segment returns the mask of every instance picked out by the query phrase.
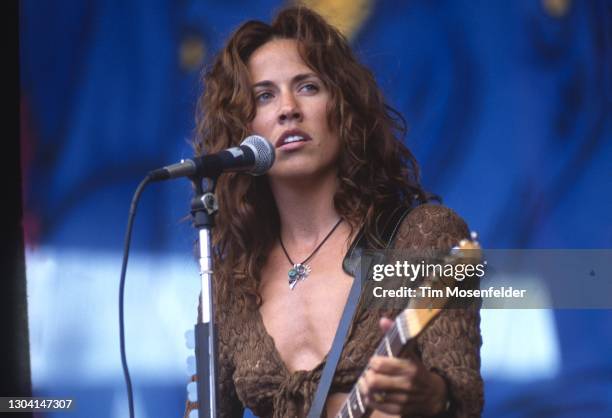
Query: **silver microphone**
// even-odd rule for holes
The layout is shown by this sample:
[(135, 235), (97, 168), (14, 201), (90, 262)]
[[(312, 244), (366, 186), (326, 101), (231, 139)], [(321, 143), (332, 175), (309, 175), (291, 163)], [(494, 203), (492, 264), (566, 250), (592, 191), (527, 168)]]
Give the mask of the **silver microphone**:
[(264, 174), (271, 168), (275, 159), (274, 147), (263, 137), (256, 135), (251, 135), (244, 139), (239, 147), (232, 147), (216, 153), (182, 160), (178, 163), (154, 170), (149, 173), (152, 181), (159, 181), (181, 177), (201, 176), (206, 177), (216, 177), (225, 172), (243, 172), (257, 176)]

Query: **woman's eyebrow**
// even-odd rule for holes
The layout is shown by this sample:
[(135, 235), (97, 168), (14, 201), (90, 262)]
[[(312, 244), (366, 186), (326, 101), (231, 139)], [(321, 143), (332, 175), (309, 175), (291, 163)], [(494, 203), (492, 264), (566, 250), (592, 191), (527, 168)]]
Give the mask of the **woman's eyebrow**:
[(304, 74), (299, 74), (295, 76), (294, 76), (292, 80), (293, 84), (298, 83), (305, 80), (305, 79), (312, 78), (317, 78), (316, 74), (312, 73), (302, 73)]
[(274, 84), (273, 82), (268, 80), (263, 80), (265, 81), (261, 81), (254, 84), (252, 86), (253, 89), (260, 87), (270, 87), (274, 86)]
[[(305, 80), (309, 78), (317, 78), (317, 75), (313, 73), (301, 73), (303, 74), (298, 74), (293, 77), (291, 81), (293, 85), (294, 84), (298, 83)], [(261, 87), (272, 87), (276, 84), (275, 83), (269, 80), (262, 80), (252, 85), (252, 88), (255, 89)]]

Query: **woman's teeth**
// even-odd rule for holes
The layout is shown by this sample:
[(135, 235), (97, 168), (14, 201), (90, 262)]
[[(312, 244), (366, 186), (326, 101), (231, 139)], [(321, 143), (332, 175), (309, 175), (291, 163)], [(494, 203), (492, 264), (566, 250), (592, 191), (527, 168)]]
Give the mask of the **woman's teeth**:
[(286, 144), (290, 143), (304, 140), (305, 139), (301, 136), (295, 135), (294, 136), (290, 136), (285, 139), (283, 143)]

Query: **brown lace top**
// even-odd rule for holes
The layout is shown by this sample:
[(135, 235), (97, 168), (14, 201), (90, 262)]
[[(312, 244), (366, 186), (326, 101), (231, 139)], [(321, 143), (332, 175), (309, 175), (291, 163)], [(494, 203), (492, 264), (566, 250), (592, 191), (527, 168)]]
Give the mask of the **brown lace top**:
[[(296, 417), (310, 408), (326, 359), (310, 371), (289, 372), (283, 362), (271, 336), (266, 331), (260, 313), (256, 311), (245, 317), (229, 313), (218, 319), (219, 353), (219, 417), (242, 417), (245, 406), (260, 418), (277, 418)], [(479, 417), (483, 406), (483, 384), (480, 372), (480, 348), (481, 344), (479, 307), (447, 310), (442, 312), (416, 340), (417, 353), (421, 358), (425, 366), (441, 375), (446, 380), (452, 408), (443, 416), (454, 417)], [(393, 248), (410, 249), (449, 249), (470, 234), (464, 221), (449, 209), (439, 205), (426, 204), (415, 208), (405, 217), (395, 238)], [(358, 309), (351, 327), (329, 393), (350, 391), (373, 353), (382, 335), (378, 323), (381, 313), (373, 309)], [(185, 416), (198, 405), (188, 401)]]

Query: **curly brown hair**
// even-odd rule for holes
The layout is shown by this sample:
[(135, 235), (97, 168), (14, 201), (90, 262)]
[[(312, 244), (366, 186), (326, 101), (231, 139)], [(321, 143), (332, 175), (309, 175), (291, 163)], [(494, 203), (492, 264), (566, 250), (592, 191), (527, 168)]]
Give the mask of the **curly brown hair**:
[[(413, 155), (403, 143), (406, 130), (405, 121), (398, 112), (386, 104), (371, 72), (356, 60), (345, 37), (315, 12), (303, 6), (293, 6), (281, 10), (270, 25), (257, 21), (247, 21), (234, 32), (203, 77), (204, 91), (198, 102), (195, 148), (197, 154), (212, 153), (237, 145), (249, 133), (247, 125), (254, 118), (256, 110), (247, 63), (251, 55), (257, 48), (274, 39), (296, 39), (301, 58), (321, 79), (330, 93), (328, 123), (339, 135), (341, 146), (338, 168), (339, 187), (334, 197), (335, 209), (353, 230), (363, 226), (365, 235), (373, 246), (381, 245), (376, 233), (376, 217), (381, 208), (397, 204), (411, 205), (431, 199), (419, 183), (419, 168)], [(217, 306), (231, 302), (241, 310), (258, 307), (262, 301), (258, 291), (261, 270), (272, 247), (279, 236), (279, 215), (266, 177), (253, 177), (235, 173), (227, 173), (220, 177), (216, 187), (219, 206), (213, 237), (215, 249), (215, 289)]]

